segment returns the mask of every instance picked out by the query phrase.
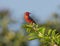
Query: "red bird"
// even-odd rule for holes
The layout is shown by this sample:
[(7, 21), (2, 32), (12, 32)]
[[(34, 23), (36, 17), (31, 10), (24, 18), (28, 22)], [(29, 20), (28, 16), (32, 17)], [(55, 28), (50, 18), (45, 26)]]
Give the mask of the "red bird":
[(36, 23), (30, 16), (31, 13), (29, 12), (25, 12), (24, 14), (24, 18), (27, 23)]

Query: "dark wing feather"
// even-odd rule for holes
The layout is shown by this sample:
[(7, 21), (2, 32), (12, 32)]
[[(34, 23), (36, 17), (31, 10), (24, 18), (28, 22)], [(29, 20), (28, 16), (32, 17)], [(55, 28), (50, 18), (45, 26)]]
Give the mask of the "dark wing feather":
[(36, 25), (36, 22), (29, 16), (30, 21), (31, 19)]

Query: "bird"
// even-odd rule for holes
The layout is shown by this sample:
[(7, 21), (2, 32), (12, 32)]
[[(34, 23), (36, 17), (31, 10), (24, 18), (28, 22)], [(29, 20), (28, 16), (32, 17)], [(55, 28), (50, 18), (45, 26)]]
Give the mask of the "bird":
[(30, 17), (31, 12), (30, 14), (30, 12), (25, 12), (24, 14), (24, 18), (27, 23), (35, 23), (35, 24), (37, 23), (33, 20), (34, 19)]

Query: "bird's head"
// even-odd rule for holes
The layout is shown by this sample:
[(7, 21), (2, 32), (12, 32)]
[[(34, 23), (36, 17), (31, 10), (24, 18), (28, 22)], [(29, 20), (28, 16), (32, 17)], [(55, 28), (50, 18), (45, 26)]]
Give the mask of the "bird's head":
[(30, 16), (28, 15), (32, 13), (28, 12), (25, 12), (25, 15)]

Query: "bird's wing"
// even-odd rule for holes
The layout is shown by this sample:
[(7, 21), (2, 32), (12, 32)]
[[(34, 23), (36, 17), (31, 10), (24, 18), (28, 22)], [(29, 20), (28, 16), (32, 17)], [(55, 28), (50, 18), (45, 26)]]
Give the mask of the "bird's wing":
[(36, 22), (32, 19), (29, 15), (29, 19), (33, 21), (35, 24)]

